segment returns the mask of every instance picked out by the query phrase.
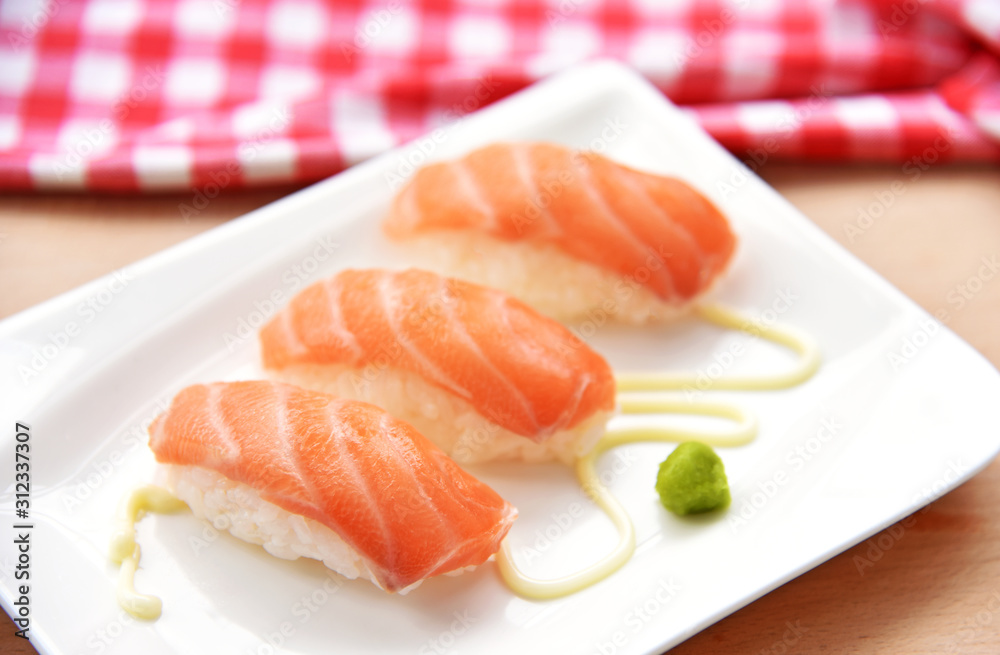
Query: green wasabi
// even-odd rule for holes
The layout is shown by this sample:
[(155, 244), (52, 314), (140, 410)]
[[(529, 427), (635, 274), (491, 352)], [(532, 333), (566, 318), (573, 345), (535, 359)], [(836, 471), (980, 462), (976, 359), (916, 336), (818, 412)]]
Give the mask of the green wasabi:
[(660, 465), (656, 483), (656, 488), (663, 506), (668, 510), (678, 515), (684, 515), (708, 512), (725, 508), (730, 504), (731, 498), (723, 462), (710, 446), (696, 441), (689, 441), (680, 444)]

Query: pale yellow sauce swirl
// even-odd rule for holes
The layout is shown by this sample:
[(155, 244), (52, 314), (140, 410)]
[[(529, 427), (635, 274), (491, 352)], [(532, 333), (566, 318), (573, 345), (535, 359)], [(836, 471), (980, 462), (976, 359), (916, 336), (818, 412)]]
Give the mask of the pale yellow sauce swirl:
[[(635, 549), (635, 531), (628, 513), (600, 481), (596, 466), (601, 455), (613, 448), (634, 442), (675, 442), (695, 440), (715, 446), (732, 447), (743, 445), (753, 440), (758, 432), (757, 419), (734, 405), (715, 403), (690, 402), (674, 398), (658, 396), (626, 397), (619, 397), (619, 406), (623, 414), (689, 414), (727, 419), (737, 424), (729, 431), (712, 433), (678, 428), (626, 428), (609, 431), (588, 454), (576, 462), (576, 475), (583, 489), (609, 517), (619, 533), (619, 542), (609, 554), (585, 569), (559, 578), (542, 580), (525, 575), (514, 562), (508, 540), (503, 542), (497, 560), (502, 578), (515, 593), (527, 598), (545, 600), (572, 594), (600, 581), (615, 572), (630, 559)], [(746, 390), (763, 391), (790, 388), (808, 380), (817, 370), (821, 360), (819, 349), (811, 339), (788, 328), (757, 325), (734, 311), (716, 305), (696, 307), (697, 316), (722, 327), (740, 330), (786, 347), (800, 355), (796, 364), (783, 374), (719, 377), (710, 385), (712, 390)], [(692, 374), (635, 373), (618, 375), (618, 392), (650, 392), (687, 389), (699, 382)]]
[[(731, 309), (716, 305), (705, 305), (695, 307), (694, 313), (709, 322), (722, 327), (740, 331), (785, 347), (798, 354), (798, 361), (788, 370), (781, 373), (764, 375), (722, 376), (710, 381), (707, 390), (761, 391), (787, 389), (805, 382), (818, 370), (821, 362), (821, 354), (815, 342), (807, 336), (788, 327), (759, 324)], [(701, 381), (698, 376), (688, 373), (624, 373), (616, 376), (618, 392), (643, 391), (665, 391), (697, 388)]]
[[(534, 599), (550, 599), (572, 594), (611, 575), (630, 559), (635, 549), (635, 531), (628, 513), (600, 481), (596, 466), (601, 455), (613, 448), (635, 442), (673, 442), (696, 440), (716, 446), (735, 447), (754, 440), (758, 430), (756, 418), (733, 405), (685, 401), (668, 397), (623, 397), (618, 398), (622, 414), (683, 414), (707, 416), (730, 420), (737, 425), (727, 431), (710, 433), (678, 428), (626, 428), (609, 431), (589, 454), (576, 461), (576, 476), (584, 490), (609, 517), (619, 533), (619, 542), (610, 553), (591, 566), (561, 578), (542, 580), (526, 576), (514, 563), (508, 542), (504, 541), (497, 556), (500, 572), (507, 585), (519, 595)], [(134, 578), (142, 550), (135, 540), (135, 524), (146, 512), (171, 513), (186, 509), (187, 505), (163, 488), (150, 485), (135, 489), (123, 500), (110, 550), (111, 560), (121, 565), (117, 588), (117, 601), (126, 612), (140, 619), (155, 620), (162, 614), (162, 602), (158, 597), (136, 592)], [(772, 390), (789, 388), (808, 380), (820, 366), (820, 352), (812, 340), (788, 328), (758, 325), (734, 311), (714, 305), (696, 307), (695, 314), (721, 327), (739, 330), (786, 347), (800, 355), (794, 367), (781, 374), (719, 377), (711, 382), (712, 390)], [(700, 382), (694, 374), (628, 373), (617, 376), (618, 392), (656, 392), (691, 388)]]
[(135, 574), (141, 555), (141, 550), (135, 539), (135, 524), (147, 512), (172, 513), (187, 509), (187, 505), (165, 489), (151, 485), (135, 489), (124, 498), (119, 509), (116, 529), (111, 540), (110, 557), (113, 562), (120, 565), (116, 594), (119, 605), (132, 616), (146, 620), (156, 620), (162, 613), (162, 602), (158, 597), (139, 593), (135, 590), (134, 583)]

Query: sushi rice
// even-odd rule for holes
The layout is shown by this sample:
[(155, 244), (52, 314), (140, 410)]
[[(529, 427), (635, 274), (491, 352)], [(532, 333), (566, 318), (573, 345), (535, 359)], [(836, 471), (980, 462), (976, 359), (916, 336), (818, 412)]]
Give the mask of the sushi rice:
[(162, 466), (161, 482), (189, 506), (195, 515), (245, 541), (263, 546), (268, 553), (283, 559), (314, 558), (349, 579), (364, 578), (386, 591), (399, 593), (412, 589), (425, 578), (475, 568), (494, 555), (518, 511), (487, 486), (460, 468), (414, 428), (370, 404), (348, 400), (269, 381), (239, 381), (190, 386), (180, 391), (167, 410), (150, 425), (150, 448)]
[(651, 271), (640, 261), (630, 279), (567, 254), (556, 245), (525, 241), (507, 241), (479, 232), (441, 230), (407, 239), (405, 246), (421, 266), (442, 274), (503, 290), (549, 317), (565, 322), (586, 319), (637, 325), (673, 320), (687, 311), (692, 303), (677, 304), (665, 301), (641, 284)]
[[(319, 560), (328, 568), (348, 579), (361, 579), (369, 581), (383, 589), (361, 556), (334, 531), (315, 520), (292, 513), (262, 498), (257, 490), (250, 486), (230, 479), (214, 471), (202, 467), (178, 465), (162, 465), (159, 473), (165, 486), (188, 505), (196, 517), (211, 522), (216, 529), (223, 530), (244, 541), (261, 546), (270, 554), (281, 559), (294, 560), (303, 557)], [(443, 574), (453, 576), (475, 569), (477, 566), (467, 566)], [(422, 584), (422, 579), (396, 592), (404, 595)]]
[(480, 414), (469, 402), (431, 384), (418, 374), (390, 366), (380, 367), (373, 364), (360, 368), (339, 364), (297, 364), (270, 373), (272, 377), (297, 386), (341, 397), (364, 401), (379, 406), (398, 418), (409, 423), (457, 462), (467, 464), (497, 460), (517, 460), (533, 463), (557, 460), (570, 464), (591, 450), (603, 434), (611, 412), (599, 411), (572, 428), (557, 431), (544, 440), (537, 442), (502, 427)]

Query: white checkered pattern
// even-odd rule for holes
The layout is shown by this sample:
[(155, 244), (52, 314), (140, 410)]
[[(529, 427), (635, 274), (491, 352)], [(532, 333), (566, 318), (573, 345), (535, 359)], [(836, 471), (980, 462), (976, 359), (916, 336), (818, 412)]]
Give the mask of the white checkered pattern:
[(491, 0), (357, 1), (321, 0), (0, 0), (0, 189), (74, 189), (136, 191), (200, 188), (224, 177), (229, 187), (312, 181), (399, 144), (574, 63), (596, 57), (617, 58), (635, 67), (676, 102), (685, 104), (706, 129), (741, 158), (753, 161), (763, 148), (771, 159), (907, 161), (946, 133), (953, 143), (941, 159), (1000, 161), (1000, 8), (998, 0), (750, 0)]

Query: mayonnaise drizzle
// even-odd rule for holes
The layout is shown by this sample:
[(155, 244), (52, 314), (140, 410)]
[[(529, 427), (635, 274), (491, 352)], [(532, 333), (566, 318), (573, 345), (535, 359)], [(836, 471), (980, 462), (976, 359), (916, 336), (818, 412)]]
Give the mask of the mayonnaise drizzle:
[[(581, 571), (555, 579), (543, 580), (527, 576), (516, 567), (507, 540), (502, 543), (497, 559), (502, 578), (514, 592), (524, 597), (543, 600), (569, 595), (598, 582), (615, 572), (630, 559), (635, 549), (635, 531), (627, 511), (600, 481), (597, 471), (597, 460), (607, 451), (622, 445), (639, 442), (675, 442), (697, 440), (714, 446), (731, 447), (743, 445), (753, 440), (758, 432), (757, 418), (734, 405), (689, 401), (647, 393), (640, 396), (620, 396), (618, 403), (622, 414), (681, 414), (707, 416), (729, 420), (736, 424), (727, 431), (708, 433), (690, 429), (659, 427), (621, 428), (607, 433), (590, 452), (576, 462), (575, 471), (582, 488), (608, 516), (619, 532), (619, 542), (609, 554)], [(187, 505), (163, 488), (151, 485), (134, 489), (120, 504), (117, 528), (111, 541), (110, 558), (120, 566), (116, 597), (121, 607), (137, 618), (155, 621), (162, 613), (162, 601), (156, 596), (141, 594), (135, 590), (134, 579), (142, 551), (135, 540), (135, 524), (146, 512), (171, 513), (186, 509)], [(696, 306), (694, 312), (703, 319), (724, 328), (735, 329), (786, 347), (800, 356), (791, 370), (777, 374), (720, 377), (711, 382), (710, 390), (766, 391), (790, 388), (808, 380), (818, 369), (821, 359), (818, 347), (811, 339), (789, 328), (760, 325), (736, 312), (717, 305)], [(627, 373), (616, 376), (619, 393), (676, 391), (696, 386), (699, 380), (691, 373)]]
[(619, 542), (611, 552), (593, 565), (571, 575), (549, 580), (541, 580), (524, 575), (513, 561), (508, 541), (504, 541), (497, 559), (503, 579), (514, 592), (532, 599), (551, 599), (574, 593), (607, 577), (628, 561), (635, 550), (635, 532), (627, 511), (600, 481), (597, 469), (597, 460), (608, 450), (630, 443), (650, 441), (672, 442), (693, 439), (720, 446), (738, 446), (752, 441), (758, 431), (756, 418), (734, 406), (712, 403), (691, 403), (669, 399), (622, 399), (620, 403), (623, 413), (678, 413), (708, 416), (729, 419), (737, 424), (727, 432), (709, 433), (677, 428), (640, 428), (622, 429), (606, 434), (592, 451), (575, 462), (576, 475), (583, 489), (609, 517), (619, 533)]
[[(707, 390), (763, 391), (791, 388), (808, 380), (820, 367), (821, 355), (815, 342), (807, 336), (791, 328), (765, 325), (755, 322), (739, 313), (719, 305), (695, 306), (694, 313), (709, 322), (721, 327), (741, 331), (755, 337), (759, 337), (785, 347), (800, 355), (791, 369), (781, 373), (765, 375), (724, 376), (713, 380)], [(680, 390), (693, 387), (698, 388), (699, 381), (695, 374), (687, 373), (625, 373), (616, 376), (617, 387), (620, 392), (640, 391), (659, 391)]]
[[(687, 429), (660, 427), (623, 428), (608, 432), (589, 453), (576, 462), (576, 475), (583, 489), (609, 517), (619, 533), (619, 542), (609, 554), (581, 571), (555, 579), (542, 580), (525, 575), (514, 562), (508, 541), (503, 541), (497, 560), (502, 578), (515, 593), (527, 598), (543, 600), (569, 595), (598, 582), (615, 572), (630, 559), (635, 549), (635, 531), (627, 512), (600, 481), (597, 471), (597, 460), (607, 451), (622, 445), (638, 442), (674, 442), (697, 440), (714, 446), (733, 447), (748, 444), (758, 433), (757, 418), (732, 404), (693, 402), (648, 393), (641, 396), (619, 396), (619, 406), (622, 414), (683, 414), (716, 417), (734, 422), (736, 426), (725, 432), (705, 432)], [(786, 347), (799, 355), (796, 365), (784, 373), (756, 376), (729, 376), (715, 379), (709, 389), (759, 391), (786, 389), (808, 380), (818, 369), (822, 357), (813, 340), (789, 328), (759, 325), (736, 312), (717, 305), (698, 306), (694, 312), (705, 320), (725, 328), (736, 329)], [(699, 382), (693, 374), (633, 373), (616, 376), (619, 393), (680, 390), (694, 386)]]
[(134, 586), (134, 577), (142, 553), (135, 539), (135, 524), (147, 512), (172, 513), (187, 509), (187, 505), (165, 489), (151, 485), (134, 489), (124, 498), (119, 508), (116, 529), (111, 540), (110, 557), (113, 562), (120, 565), (116, 594), (119, 605), (131, 615), (141, 619), (152, 620), (159, 618), (162, 610), (162, 603), (159, 597), (137, 593)]

